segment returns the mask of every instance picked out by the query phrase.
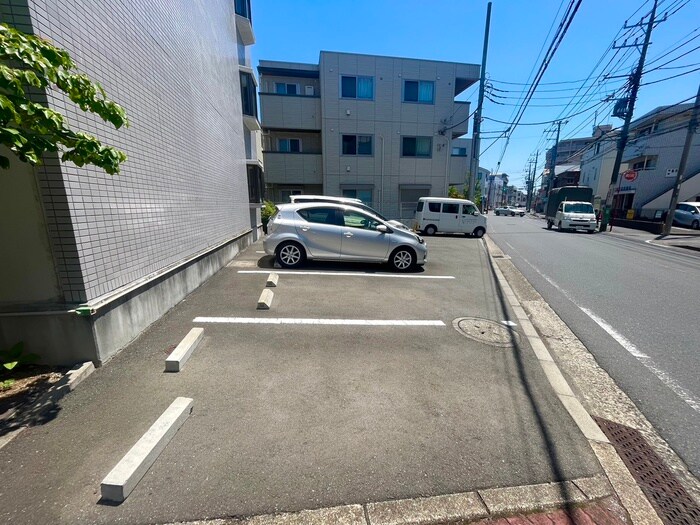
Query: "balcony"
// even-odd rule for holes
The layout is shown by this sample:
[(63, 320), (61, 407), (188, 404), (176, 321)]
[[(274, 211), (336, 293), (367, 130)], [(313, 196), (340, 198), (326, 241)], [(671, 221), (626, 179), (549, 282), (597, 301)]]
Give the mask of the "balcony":
[(276, 184), (315, 184), (320, 185), (323, 183), (322, 156), (320, 153), (288, 153), (264, 151), (265, 178), (267, 183)]
[(236, 26), (241, 36), (242, 42), (243, 45), (248, 46), (255, 43), (255, 39), (252, 26), (252, 20), (250, 0), (235, 0), (235, 16)]
[(321, 130), (321, 101), (319, 96), (284, 95), (269, 93), (260, 93), (261, 112), (263, 117), (263, 126), (268, 129), (317, 130)]
[(454, 101), (454, 113), (447, 126), (452, 134), (452, 138), (456, 138), (468, 133), (469, 127), (470, 103), (465, 101)]

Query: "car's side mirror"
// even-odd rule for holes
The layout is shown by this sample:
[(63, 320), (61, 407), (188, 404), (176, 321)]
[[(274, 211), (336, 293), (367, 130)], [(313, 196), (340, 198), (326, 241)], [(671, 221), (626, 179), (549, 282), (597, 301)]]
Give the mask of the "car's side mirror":
[(474, 211), (473, 213), (472, 211), (472, 215), (477, 216), (479, 215), (479, 212), (478, 211)]
[(392, 231), (385, 225), (381, 224), (376, 227), (376, 231), (380, 232), (381, 233), (389, 233)]

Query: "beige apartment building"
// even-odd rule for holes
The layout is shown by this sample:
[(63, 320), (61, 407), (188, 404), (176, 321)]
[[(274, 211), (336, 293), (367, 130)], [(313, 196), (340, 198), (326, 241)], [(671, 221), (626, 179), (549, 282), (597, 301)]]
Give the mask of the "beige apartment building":
[(462, 188), (467, 179), (470, 154), (470, 142), (459, 138), (468, 132), (470, 103), (455, 99), (479, 79), (480, 65), (321, 51), (319, 64), (297, 63), (261, 60), (258, 67), (266, 186), (267, 197), (276, 202), (288, 202), (290, 194), (324, 194), (359, 198), (391, 218), (411, 218), (419, 197), (446, 195), (450, 184)]

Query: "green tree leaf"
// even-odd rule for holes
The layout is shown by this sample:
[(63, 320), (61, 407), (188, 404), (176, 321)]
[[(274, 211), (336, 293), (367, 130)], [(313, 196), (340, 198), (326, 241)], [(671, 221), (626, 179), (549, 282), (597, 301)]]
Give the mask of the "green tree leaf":
[[(4, 24), (0, 24), (0, 142), (15, 152), (22, 161), (37, 165), (46, 151), (60, 151), (63, 161), (71, 161), (79, 166), (90, 164), (100, 167), (110, 174), (119, 174), (121, 164), (128, 158), (125, 153), (112, 147), (103, 145), (96, 137), (85, 133), (76, 132), (67, 127), (62, 114), (32, 100), (27, 89), (54, 87), (62, 91), (83, 111), (94, 113), (118, 129), (129, 124), (125, 109), (109, 99), (102, 86), (91, 81), (88, 76), (77, 71), (74, 63), (67, 52), (36, 36), (24, 34)], [(3, 157), (0, 161), (0, 168), (8, 169), (10, 161)]]

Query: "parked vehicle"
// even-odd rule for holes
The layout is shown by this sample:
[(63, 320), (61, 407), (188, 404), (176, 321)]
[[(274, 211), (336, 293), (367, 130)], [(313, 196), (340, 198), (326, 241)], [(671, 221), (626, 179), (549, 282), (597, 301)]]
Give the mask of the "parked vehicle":
[(486, 233), (487, 222), (486, 217), (481, 214), (473, 202), (462, 199), (431, 197), (420, 197), (414, 217), (414, 230), (419, 231), (428, 235), (433, 235), (438, 232), (451, 233), (462, 233), (480, 238)]
[[(571, 224), (578, 224), (583, 226), (584, 219), (584, 215), (587, 222), (587, 230), (591, 224), (589, 220), (592, 216), (592, 230), (594, 231), (597, 223), (595, 214), (592, 208), (593, 192), (592, 188), (584, 186), (566, 186), (552, 189), (549, 193), (545, 215), (548, 229), (555, 225), (568, 229), (564, 224), (569, 224), (570, 219), (565, 219), (563, 210), (561, 209), (560, 204), (565, 201), (591, 204), (591, 211), (589, 217), (588, 211), (584, 214), (577, 214), (578, 219), (576, 223), (571, 222)], [(557, 215), (560, 210), (561, 214)]]
[(560, 202), (554, 221), (559, 231), (570, 230), (582, 230), (593, 234), (597, 225), (597, 218), (595, 212), (591, 203), (586, 202), (568, 201)]
[(673, 222), (679, 225), (688, 226), (694, 229), (700, 229), (700, 202), (683, 202), (678, 204), (674, 213)]
[(506, 206), (500, 207), (494, 210), (495, 215), (500, 215), (513, 216), (520, 215), (522, 218), (525, 214), (524, 210), (517, 208), (513, 206)]
[(344, 197), (317, 195), (310, 195), (301, 194), (297, 195), (293, 195), (289, 198), (292, 203), (314, 202), (328, 202), (351, 205), (364, 210), (378, 217), (388, 223), (393, 227), (406, 230), (411, 230), (407, 226), (397, 220), (390, 220), (385, 217), (376, 210), (365, 204), (360, 199)]
[(316, 203), (279, 204), (277, 213), (272, 216), (268, 224), (268, 234), (263, 241), (264, 250), (269, 255), (274, 255), (281, 266), (288, 268), (298, 267), (308, 259), (343, 261), (389, 263), (396, 271), (407, 271), (418, 265), (424, 265), (427, 259), (427, 246), (422, 238), (413, 232), (393, 227), (385, 221), (361, 208), (344, 204), (317, 202)]

